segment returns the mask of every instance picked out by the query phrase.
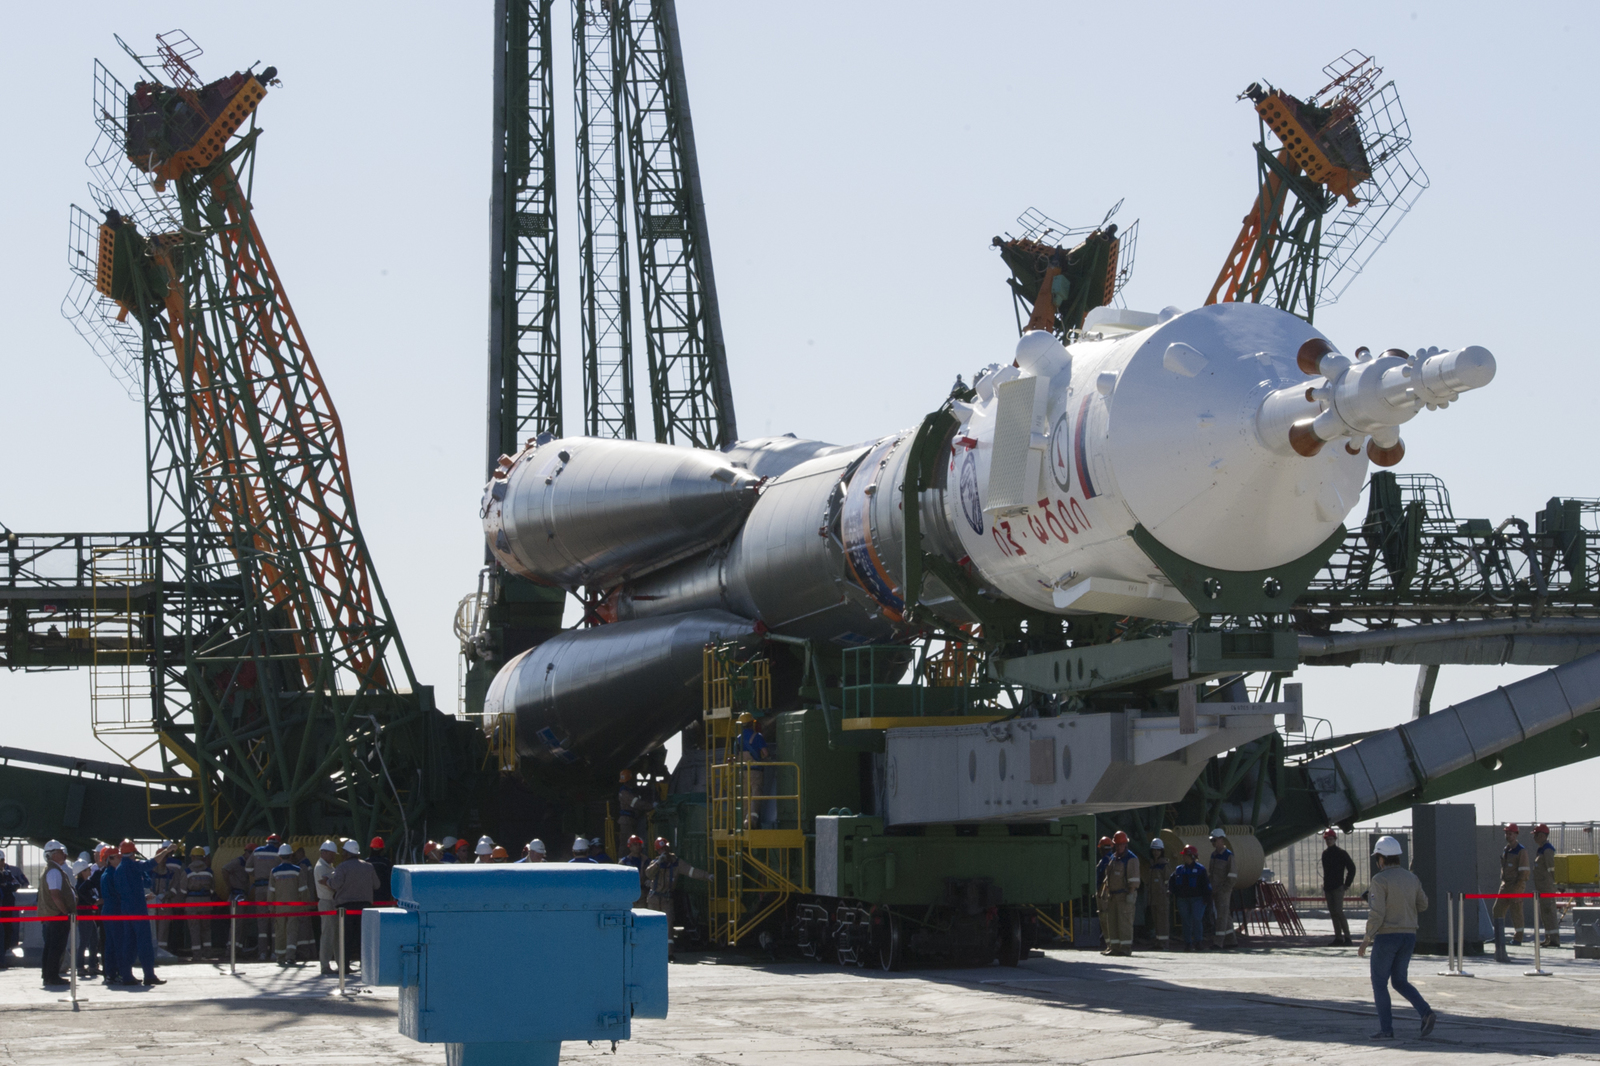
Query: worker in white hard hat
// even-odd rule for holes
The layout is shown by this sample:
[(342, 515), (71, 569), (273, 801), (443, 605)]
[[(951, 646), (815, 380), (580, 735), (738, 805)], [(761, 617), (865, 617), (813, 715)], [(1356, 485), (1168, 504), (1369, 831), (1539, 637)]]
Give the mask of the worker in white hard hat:
[(1213, 850), (1207, 861), (1208, 875), (1211, 883), (1213, 904), (1215, 910), (1214, 945), (1216, 949), (1237, 948), (1237, 940), (1233, 924), (1232, 899), (1234, 887), (1238, 878), (1236, 858), (1228, 844), (1227, 835), (1224, 829), (1217, 827), (1210, 834)]
[(1368, 892), (1369, 913), (1365, 934), (1357, 954), (1364, 957), (1371, 951), (1370, 972), (1380, 1028), (1371, 1038), (1382, 1040), (1394, 1040), (1390, 984), (1417, 1010), (1421, 1019), (1421, 1037), (1429, 1036), (1438, 1018), (1422, 996), (1408, 981), (1408, 966), (1415, 948), (1419, 913), (1428, 909), (1429, 902), (1419, 879), (1402, 864), (1402, 846), (1394, 836), (1383, 836), (1376, 842), (1373, 853), (1381, 866), (1371, 879)]
[(212, 950), (212, 910), (204, 905), (215, 901), (216, 878), (208, 863), (203, 847), (195, 846), (190, 849), (183, 884), (191, 959), (201, 959)]
[(492, 853), (495, 846), (493, 840), (487, 835), (480, 837), (474, 849), (475, 863), (489, 863), (492, 857)]
[(515, 863), (542, 863), (548, 861), (547, 848), (542, 839), (534, 838), (525, 846), (523, 855)]
[(302, 909), (300, 905), (308, 902), (309, 892), (303, 883), (301, 867), (294, 860), (295, 848), (285, 842), (278, 849), (279, 863), (272, 868), (269, 874), (269, 899), (272, 904), (273, 918), (274, 954), (278, 965), (286, 967), (298, 961), (297, 944), (298, 923), (295, 911)]
[(49, 840), (44, 847), (46, 866), (38, 892), (36, 908), (38, 917), (59, 919), (44, 922), (41, 974), (44, 987), (53, 988), (66, 984), (60, 973), (63, 963), (72, 964), (74, 960), (66, 959), (71, 923), (67, 919), (76, 912), (76, 896), (72, 877), (66, 866), (67, 854), (65, 847), (57, 840)]
[(325, 913), (335, 911), (332, 879), (338, 859), (338, 847), (334, 841), (326, 840), (321, 843), (312, 874), (316, 895), (317, 911), (322, 912), (320, 919), (319, 956), (320, 973), (324, 976), (336, 976), (335, 960), (337, 956), (338, 918), (337, 913)]
[(453, 863), (457, 862), (455, 850), (459, 842), (455, 836), (446, 836), (440, 841), (438, 861), (442, 863)]
[[(159, 849), (168, 853), (164, 861), (152, 863), (149, 885), (146, 892), (148, 903), (166, 904), (180, 901), (182, 897), (183, 868), (181, 852), (172, 840), (161, 840)], [(171, 926), (168, 908), (158, 907), (151, 922), (156, 958), (172, 957), (167, 948)]]
[(348, 974), (361, 955), (361, 909), (373, 905), (378, 888), (378, 876), (374, 867), (360, 857), (360, 844), (354, 840), (347, 840), (344, 845), (345, 856), (335, 869), (331, 880), (335, 907), (344, 909), (344, 972)]
[(1149, 875), (1144, 882), (1149, 914), (1148, 926), (1153, 932), (1156, 949), (1162, 951), (1170, 950), (1171, 909), (1170, 888), (1168, 882), (1173, 867), (1166, 856), (1164, 841), (1159, 837), (1154, 837), (1149, 843)]
[(572, 857), (567, 861), (571, 863), (594, 863), (598, 861), (590, 855), (590, 841), (581, 835), (575, 838), (572, 847)]

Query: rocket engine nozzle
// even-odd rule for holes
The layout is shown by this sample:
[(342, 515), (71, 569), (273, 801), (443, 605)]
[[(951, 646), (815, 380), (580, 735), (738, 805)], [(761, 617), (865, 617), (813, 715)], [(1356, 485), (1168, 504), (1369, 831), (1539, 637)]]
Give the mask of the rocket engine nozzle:
[(1397, 428), (1425, 409), (1442, 409), (1468, 391), (1481, 388), (1492, 382), (1497, 368), (1492, 354), (1480, 345), (1447, 351), (1432, 347), (1412, 354), (1392, 347), (1375, 358), (1363, 347), (1352, 358), (1341, 354), (1320, 337), (1305, 342), (1297, 354), (1297, 364), (1304, 373), (1320, 375), (1322, 380), (1275, 390), (1263, 400), (1257, 416), (1257, 432), (1264, 444), (1276, 452), (1290, 451), (1305, 457), (1316, 456), (1326, 442), (1351, 437), (1345, 448), (1355, 454), (1365, 439), (1368, 458), (1380, 467), (1397, 464), (1405, 451)]

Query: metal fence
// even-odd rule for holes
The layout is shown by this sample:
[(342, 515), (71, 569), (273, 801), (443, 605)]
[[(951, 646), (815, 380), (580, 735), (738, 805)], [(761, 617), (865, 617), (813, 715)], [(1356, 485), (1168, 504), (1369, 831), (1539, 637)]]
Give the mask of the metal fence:
[[(1291, 896), (1322, 896), (1321, 854), (1325, 845), (1319, 835), (1300, 841), (1288, 848), (1278, 850), (1266, 857), (1265, 865), (1287, 888)], [(1396, 836), (1410, 854), (1411, 826), (1383, 827), (1377, 826), (1340, 834), (1339, 843), (1355, 860), (1358, 873), (1347, 895), (1357, 896), (1366, 891), (1372, 868), (1370, 857), (1375, 840), (1385, 835)], [(1600, 854), (1600, 822), (1550, 823), (1550, 841), (1559, 854)], [(1522, 838), (1528, 845), (1532, 844), (1531, 823), (1519, 823), (1523, 830)]]

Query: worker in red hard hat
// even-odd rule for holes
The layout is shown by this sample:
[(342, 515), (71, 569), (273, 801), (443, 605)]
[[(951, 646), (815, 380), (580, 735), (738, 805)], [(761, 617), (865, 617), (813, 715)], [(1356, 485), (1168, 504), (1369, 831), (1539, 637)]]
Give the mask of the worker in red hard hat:
[[(1505, 846), (1502, 853), (1500, 895), (1527, 893), (1531, 870), (1529, 852), (1519, 841), (1520, 829), (1514, 822), (1505, 827)], [(1521, 945), (1524, 939), (1523, 901), (1519, 899), (1503, 899), (1496, 899), (1492, 914), (1495, 932), (1495, 958), (1497, 962), (1507, 963), (1511, 962), (1505, 943), (1505, 920), (1508, 913), (1512, 916), (1515, 932), (1514, 944)]]
[(640, 878), (640, 897), (634, 906), (639, 907), (644, 906), (646, 897), (644, 881), (644, 870), (648, 863), (643, 839), (637, 835), (628, 837), (625, 854), (619, 860), (620, 864), (632, 867), (638, 870)]
[(1323, 889), (1334, 932), (1332, 946), (1350, 946), (1352, 942), (1349, 924), (1344, 914), (1343, 903), (1345, 895), (1353, 883), (1357, 868), (1351, 856), (1337, 843), (1338, 833), (1331, 826), (1322, 833), (1326, 845), (1322, 854)]
[(1134, 907), (1141, 881), (1139, 859), (1128, 849), (1129, 839), (1126, 833), (1119, 830), (1112, 837), (1113, 850), (1105, 859), (1098, 895), (1102, 933), (1105, 946), (1101, 954), (1122, 957), (1132, 956)]
[(1540, 942), (1543, 947), (1557, 947), (1559, 943), (1559, 926), (1555, 899), (1551, 894), (1556, 891), (1555, 869), (1554, 864), (1556, 851), (1549, 841), (1550, 830), (1547, 824), (1541, 823), (1533, 829), (1534, 848), (1531, 860), (1531, 872), (1537, 907)]
[(374, 836), (371, 840), (368, 861), (373, 867), (378, 879), (375, 900), (379, 904), (393, 903), (391, 879), (394, 862), (387, 852), (384, 839), (380, 836)]
[(1207, 868), (1199, 862), (1197, 848), (1191, 844), (1183, 847), (1181, 854), (1182, 861), (1170, 876), (1168, 884), (1177, 904), (1186, 953), (1204, 948), (1204, 918), (1206, 906), (1212, 895)]
[(679, 859), (674, 853), (670, 842), (664, 837), (657, 837), (654, 842), (655, 858), (645, 868), (644, 876), (647, 889), (647, 908), (667, 914), (669, 944), (669, 962), (675, 958), (671, 950), (674, 923), (674, 900), (678, 878), (684, 876), (702, 880), (710, 880), (709, 873), (697, 869)]

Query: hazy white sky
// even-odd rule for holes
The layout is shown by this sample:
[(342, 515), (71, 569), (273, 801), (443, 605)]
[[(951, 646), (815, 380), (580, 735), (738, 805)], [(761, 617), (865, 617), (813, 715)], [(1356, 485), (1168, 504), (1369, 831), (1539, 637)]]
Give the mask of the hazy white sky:
[[(1321, 87), (1323, 65), (1352, 46), (1374, 54), (1398, 83), (1432, 187), (1366, 273), (1317, 322), (1341, 347), (1485, 344), (1500, 360), (1494, 386), (1408, 427), (1405, 470), (1441, 474), (1462, 517), (1530, 517), (1550, 495), (1600, 496), (1590, 461), (1595, 373), (1580, 321), (1594, 284), (1596, 233), (1593, 43), (1600, 20), (1593, 5), (1377, 4), (1272, 9), (1181, 4), (735, 3), (680, 0), (680, 18), (739, 422), (744, 435), (783, 432), (847, 442), (912, 424), (943, 397), (954, 375), (1008, 356), (1016, 334), (1002, 268), (988, 241), (1030, 205), (1073, 225), (1093, 222), (1124, 196), (1123, 222), (1143, 217), (1131, 307), (1201, 303), (1253, 197), (1255, 116), (1234, 95), (1258, 78), (1304, 93)], [(457, 673), (450, 618), (482, 560), (476, 510), (482, 476), (492, 4), (448, 4), (12, 5), (0, 9), (0, 126), (8, 164), (0, 174), (0, 228), (12, 253), (0, 258), (0, 521), (19, 531), (136, 529), (144, 525), (141, 413), (61, 317), (68, 203), (88, 204), (82, 160), (92, 141), (91, 60), (133, 80), (112, 33), (148, 51), (155, 33), (182, 26), (207, 50), (196, 67), (214, 77), (261, 59), (284, 79), (261, 107), (255, 203), (259, 223), (344, 420), (363, 529), (420, 678), (453, 704)], [(0, 743), (100, 755), (88, 726), (86, 675), (0, 675)], [(1310, 710), (1343, 731), (1393, 724), (1410, 712), (1410, 668), (1302, 670)], [(579, 410), (572, 159), (560, 162), (569, 413)], [(1590, 764), (1540, 776), (1537, 814), (1546, 820), (1595, 818)], [(1444, 669), (1434, 703), (1440, 707), (1529, 671), (1461, 667)], [(557, 3), (558, 142), (571, 143), (569, 12)], [(1499, 818), (1535, 815), (1532, 780), (1495, 790)]]

